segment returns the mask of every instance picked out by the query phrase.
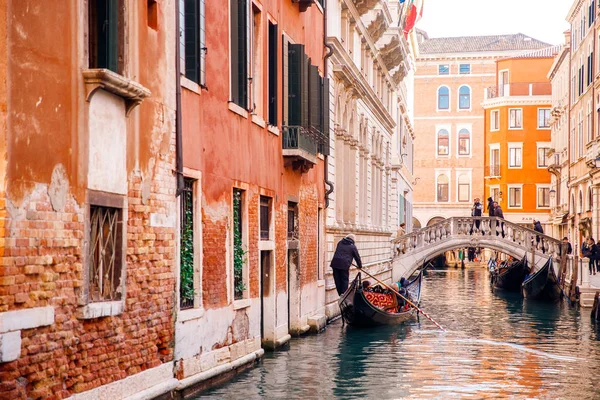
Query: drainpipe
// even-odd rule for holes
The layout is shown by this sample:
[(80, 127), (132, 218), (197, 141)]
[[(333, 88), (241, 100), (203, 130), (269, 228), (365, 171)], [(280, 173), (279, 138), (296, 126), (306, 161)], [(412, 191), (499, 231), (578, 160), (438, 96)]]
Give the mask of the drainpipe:
[[(328, 50), (324, 58), (324, 77), (328, 79), (328, 60), (333, 54), (333, 47), (327, 43), (327, 0), (323, 0), (323, 7), (324, 36), (323, 40), (324, 46)], [(334, 189), (334, 183), (328, 180), (328, 157), (326, 154), (324, 157), (324, 183), (328, 188), (325, 193), (325, 209), (329, 208), (329, 196), (333, 193)], [(323, 90), (329, 90), (329, 87), (324, 86)], [(323, 120), (321, 126), (325, 126), (324, 122)], [(326, 98), (324, 91), (323, 98)], [(325, 106), (329, 107), (329, 103)]]
[(184, 185), (183, 172), (182, 136), (181, 95), (181, 90), (180, 73), (181, 69), (180, 52), (180, 16), (179, 1), (175, 1), (176, 37), (175, 49), (176, 53), (176, 128), (176, 198), (182, 193)]

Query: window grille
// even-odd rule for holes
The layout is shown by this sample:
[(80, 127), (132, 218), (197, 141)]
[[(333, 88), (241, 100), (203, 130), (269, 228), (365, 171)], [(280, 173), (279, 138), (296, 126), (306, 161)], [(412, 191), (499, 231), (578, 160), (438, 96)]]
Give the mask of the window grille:
[(90, 206), (90, 274), (89, 297), (91, 302), (120, 300), (122, 296), (122, 288), (121, 284), (122, 274), (122, 231), (121, 210), (116, 208), (97, 206)]

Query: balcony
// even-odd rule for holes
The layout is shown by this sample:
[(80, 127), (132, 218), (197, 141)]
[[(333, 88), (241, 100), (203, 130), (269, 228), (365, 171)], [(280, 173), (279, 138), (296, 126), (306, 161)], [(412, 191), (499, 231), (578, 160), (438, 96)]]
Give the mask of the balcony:
[(318, 161), (317, 154), (327, 141), (326, 136), (316, 129), (312, 127), (294, 126), (283, 126), (282, 142), (284, 161), (285, 166), (290, 166), (294, 169), (299, 169), (303, 172), (307, 171), (315, 165)]
[(322, 5), (322, 0), (292, 0), (292, 3), (296, 3), (299, 4), (299, 11), (301, 12), (305, 12), (313, 3), (317, 3), (317, 2)]
[(500, 178), (500, 165), (491, 165), (486, 167), (486, 178)]
[(550, 82), (539, 82), (537, 83), (517, 83), (507, 84), (490, 87), (485, 89), (485, 99), (487, 100), (511, 96), (550, 96), (552, 93), (552, 87)]

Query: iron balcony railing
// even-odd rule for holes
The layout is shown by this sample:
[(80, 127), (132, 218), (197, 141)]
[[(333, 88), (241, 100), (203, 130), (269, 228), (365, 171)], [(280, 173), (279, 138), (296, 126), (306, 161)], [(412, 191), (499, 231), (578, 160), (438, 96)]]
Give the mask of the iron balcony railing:
[(283, 149), (298, 149), (303, 150), (311, 154), (316, 156), (317, 152), (326, 144), (326, 137), (318, 130), (313, 127), (295, 126), (283, 126)]

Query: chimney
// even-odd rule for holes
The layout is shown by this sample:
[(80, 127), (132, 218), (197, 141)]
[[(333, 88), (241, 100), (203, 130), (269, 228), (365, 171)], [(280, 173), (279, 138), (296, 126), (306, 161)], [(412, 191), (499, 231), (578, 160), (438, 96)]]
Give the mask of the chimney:
[(564, 32), (565, 41), (565, 45), (568, 47), (570, 46), (571, 38), (571, 32), (572, 31), (568, 30)]

